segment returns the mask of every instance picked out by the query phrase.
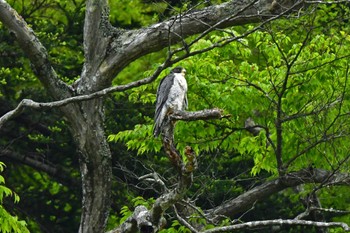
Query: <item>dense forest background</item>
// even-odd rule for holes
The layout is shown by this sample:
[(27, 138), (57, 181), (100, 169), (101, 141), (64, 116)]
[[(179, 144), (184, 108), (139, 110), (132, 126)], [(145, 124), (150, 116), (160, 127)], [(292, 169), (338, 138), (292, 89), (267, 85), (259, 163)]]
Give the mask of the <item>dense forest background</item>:
[[(184, 37), (178, 44), (170, 43), (161, 50), (144, 55), (127, 65), (111, 80), (111, 86), (124, 85), (156, 74), (157, 80), (122, 91), (117, 90), (103, 96), (104, 128), (111, 154), (110, 206), (107, 230), (115, 229), (132, 216), (136, 206), (144, 206), (150, 210), (161, 196), (178, 187), (180, 175), (162, 148), (162, 140), (152, 136), (155, 95), (160, 79), (169, 73), (172, 67), (181, 66), (187, 70), (189, 111), (218, 108), (222, 110), (221, 118), (177, 122), (174, 136), (178, 150), (182, 153), (189, 144), (195, 154), (197, 163), (190, 184), (179, 199), (164, 212), (162, 232), (197, 232), (213, 229), (220, 231), (236, 230), (222, 227), (248, 223), (257, 223), (239, 228), (240, 232), (344, 232), (350, 221), (350, 139), (350, 91), (349, 87), (350, 41), (350, 3), (346, 1), (310, 1), (305, 6), (259, 21), (239, 24), (234, 26), (214, 27), (208, 32)], [(61, 111), (61, 107), (40, 109), (27, 108), (23, 113), (0, 125), (0, 232), (77, 232), (82, 221), (82, 204), (81, 157), (69, 121)], [(87, 6), (83, 0), (8, 0), (8, 2), (28, 24), (47, 51), (50, 62), (60, 80), (74, 88), (81, 76), (84, 63), (84, 19)], [(26, 52), (19, 45), (12, 31), (0, 23), (0, 117), (16, 108), (22, 99), (48, 103), (57, 100), (40, 78)], [(134, 31), (182, 15), (186, 15), (227, 1), (193, 1), (119, 0), (109, 2), (109, 19), (112, 26), (127, 31)], [(277, 219), (295, 220), (293, 224), (268, 222)], [(173, 62), (162, 66), (170, 55)], [(164, 67), (158, 74), (159, 67)]]

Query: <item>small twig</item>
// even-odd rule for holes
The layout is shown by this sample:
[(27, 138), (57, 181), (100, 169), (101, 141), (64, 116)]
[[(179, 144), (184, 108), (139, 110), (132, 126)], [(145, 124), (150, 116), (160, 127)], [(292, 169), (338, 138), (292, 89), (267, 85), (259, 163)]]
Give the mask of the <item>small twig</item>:
[(188, 206), (198, 213), (202, 218), (206, 219), (206, 221), (211, 222), (209, 223), (213, 224), (213, 221), (211, 219), (207, 218), (205, 214), (204, 214), (202, 210), (201, 210), (196, 206), (189, 202), (182, 200), (179, 202), (183, 205)]
[(179, 215), (177, 209), (175, 205), (173, 206), (176, 217), (179, 221), (179, 222), (185, 226), (193, 232), (195, 233), (199, 233), (199, 231), (195, 229), (192, 225)]
[(140, 180), (144, 180), (152, 182), (154, 182), (161, 185), (163, 189), (167, 191), (168, 189), (163, 181), (159, 176), (158, 173), (154, 172), (153, 173), (147, 174), (142, 176), (138, 178)]

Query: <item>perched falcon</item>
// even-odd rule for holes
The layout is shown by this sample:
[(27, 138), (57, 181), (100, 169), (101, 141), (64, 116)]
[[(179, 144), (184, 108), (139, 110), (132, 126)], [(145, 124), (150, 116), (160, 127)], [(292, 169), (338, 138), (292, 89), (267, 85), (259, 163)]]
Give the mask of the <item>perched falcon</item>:
[(156, 137), (161, 133), (163, 124), (167, 115), (175, 111), (181, 111), (187, 108), (188, 103), (187, 100), (187, 83), (185, 77), (186, 70), (181, 67), (175, 67), (170, 73), (170, 74), (163, 78), (160, 83), (157, 90), (157, 94), (155, 115), (154, 120), (155, 122), (153, 134)]

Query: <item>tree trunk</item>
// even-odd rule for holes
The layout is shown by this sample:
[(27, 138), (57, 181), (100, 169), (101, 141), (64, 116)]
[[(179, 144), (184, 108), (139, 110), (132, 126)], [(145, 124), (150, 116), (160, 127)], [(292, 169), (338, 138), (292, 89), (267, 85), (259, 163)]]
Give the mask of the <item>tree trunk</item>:
[(82, 181), (82, 209), (79, 233), (89, 233), (103, 232), (106, 225), (110, 205), (111, 183), (111, 153), (104, 132), (104, 123), (103, 103), (102, 99), (95, 99), (80, 103), (74, 104), (74, 111), (64, 111), (71, 125), (71, 130), (75, 139), (79, 153), (81, 177)]

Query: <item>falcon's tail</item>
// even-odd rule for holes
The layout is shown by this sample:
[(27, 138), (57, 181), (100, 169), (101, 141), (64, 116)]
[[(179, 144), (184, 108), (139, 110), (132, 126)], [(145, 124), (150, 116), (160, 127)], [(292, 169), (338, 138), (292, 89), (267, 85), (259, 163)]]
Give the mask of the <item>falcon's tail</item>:
[(153, 130), (153, 134), (155, 138), (157, 138), (161, 132), (161, 124), (162, 126), (161, 122), (155, 121), (155, 124)]
[(163, 121), (164, 121), (166, 115), (166, 111), (163, 107), (162, 110), (160, 112), (156, 112), (155, 118), (154, 121), (154, 126), (153, 133), (154, 137), (158, 137), (162, 130)]
[(160, 133), (160, 127), (155, 125), (153, 130), (153, 134), (156, 139), (159, 135)]

